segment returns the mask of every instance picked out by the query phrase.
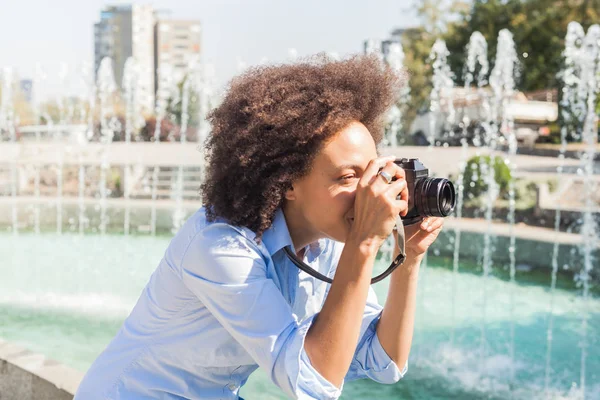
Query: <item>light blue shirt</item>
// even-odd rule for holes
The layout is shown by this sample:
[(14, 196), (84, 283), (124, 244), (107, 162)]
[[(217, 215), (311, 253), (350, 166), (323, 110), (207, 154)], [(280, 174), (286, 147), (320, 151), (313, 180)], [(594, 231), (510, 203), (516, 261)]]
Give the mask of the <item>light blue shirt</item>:
[[(312, 365), (304, 350), (305, 335), (323, 304), (330, 286), (301, 271), (288, 259), (283, 250), (284, 246), (293, 246), (283, 212), (278, 210), (272, 225), (264, 234), (260, 244), (255, 243), (255, 234), (250, 229), (233, 226), (220, 219), (208, 223), (203, 207), (191, 217), (174, 237), (132, 311), (116, 336), (90, 367), (75, 396), (76, 400), (115, 399), (237, 399), (239, 389), (259, 366), (288, 397), (304, 399), (337, 399), (342, 391), (321, 376)], [(367, 378), (383, 383), (395, 383), (406, 373), (407, 365), (401, 371), (385, 352), (374, 331), (382, 309), (371, 287), (364, 312), (359, 342), (345, 381)], [(305, 248), (304, 262), (325, 275), (333, 277), (344, 244), (323, 238)]]

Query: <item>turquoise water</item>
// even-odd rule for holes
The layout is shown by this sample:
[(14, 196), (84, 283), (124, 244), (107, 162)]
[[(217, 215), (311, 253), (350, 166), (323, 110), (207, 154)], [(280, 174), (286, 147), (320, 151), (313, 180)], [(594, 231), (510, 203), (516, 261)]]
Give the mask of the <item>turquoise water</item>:
[[(521, 272), (517, 285), (495, 277), (482, 278), (478, 272), (455, 274), (446, 267), (443, 259), (431, 257), (420, 276), (416, 328), (407, 377), (393, 385), (383, 385), (364, 380), (346, 384), (342, 397), (346, 399), (506, 399), (581, 398), (582, 352), (585, 344), (585, 398), (600, 398), (600, 299), (592, 298), (584, 303), (579, 290), (557, 290), (552, 297), (546, 285), (527, 283), (536, 281)], [(44, 234), (40, 236), (0, 234), (0, 336), (80, 370), (85, 371), (118, 330), (168, 245), (169, 239), (165, 237), (84, 236)], [(259, 369), (240, 392), (247, 399), (284, 399), (282, 393)], [(553, 336), (548, 390), (545, 391), (546, 368), (550, 303), (553, 302)], [(381, 303), (385, 300), (388, 284), (384, 281), (374, 286)], [(581, 333), (584, 309), (588, 316), (586, 337)], [(466, 260), (465, 269), (475, 260)]]

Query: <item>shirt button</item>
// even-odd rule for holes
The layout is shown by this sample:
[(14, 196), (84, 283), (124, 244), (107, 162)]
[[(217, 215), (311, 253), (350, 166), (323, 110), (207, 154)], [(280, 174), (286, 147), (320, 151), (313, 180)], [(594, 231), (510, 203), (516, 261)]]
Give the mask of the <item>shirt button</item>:
[(234, 390), (235, 390), (237, 386), (233, 383), (230, 383), (228, 386), (229, 389), (233, 391)]

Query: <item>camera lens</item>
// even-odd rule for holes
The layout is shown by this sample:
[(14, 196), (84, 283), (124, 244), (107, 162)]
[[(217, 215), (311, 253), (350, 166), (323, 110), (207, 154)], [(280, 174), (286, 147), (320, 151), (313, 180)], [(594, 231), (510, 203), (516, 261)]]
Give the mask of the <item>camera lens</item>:
[(441, 178), (426, 178), (418, 181), (415, 191), (415, 197), (414, 202), (421, 215), (427, 216), (444, 217), (448, 216), (454, 209), (456, 202), (455, 189), (453, 184), (449, 180)]

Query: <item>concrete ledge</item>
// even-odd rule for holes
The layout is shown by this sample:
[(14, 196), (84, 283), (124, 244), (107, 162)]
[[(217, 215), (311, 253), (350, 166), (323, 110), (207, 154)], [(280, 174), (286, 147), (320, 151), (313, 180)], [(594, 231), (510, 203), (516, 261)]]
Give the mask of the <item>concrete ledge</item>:
[[(517, 268), (520, 264), (526, 268), (533, 268), (544, 270), (552, 268), (552, 262), (554, 242), (540, 233), (545, 230), (550, 235), (553, 231), (548, 229), (538, 228), (527, 230), (517, 226), (515, 230), (516, 236), (515, 250)], [(558, 233), (555, 238), (559, 246), (557, 257), (557, 264), (562, 271), (564, 265), (569, 266), (569, 270), (573, 272), (579, 271), (583, 261), (583, 257), (580, 252), (580, 235), (562, 233)], [(510, 241), (505, 224), (493, 224), (492, 229), (491, 258), (494, 265), (499, 268), (510, 265)], [(480, 232), (473, 230), (462, 229), (459, 251), (460, 259), (468, 259), (480, 265), (483, 256), (485, 231)], [(449, 223), (450, 228), (442, 231), (430, 249), (435, 254), (452, 258), (454, 253), (456, 232)], [(596, 248), (591, 249), (593, 258), (600, 256), (600, 245), (596, 244)], [(531, 237), (530, 234), (534, 234), (538, 236)]]
[(83, 373), (61, 364), (42, 355), (34, 353), (12, 343), (0, 339), (0, 400), (71, 400), (83, 377)]

